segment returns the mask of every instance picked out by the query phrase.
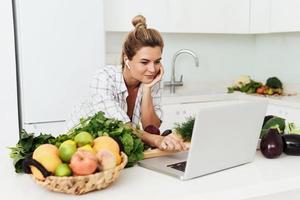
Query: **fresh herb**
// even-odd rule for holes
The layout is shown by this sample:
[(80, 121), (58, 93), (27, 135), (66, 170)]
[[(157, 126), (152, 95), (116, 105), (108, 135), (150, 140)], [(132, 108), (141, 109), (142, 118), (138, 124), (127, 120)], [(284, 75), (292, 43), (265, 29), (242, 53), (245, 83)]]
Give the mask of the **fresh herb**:
[(29, 158), (31, 157), (33, 152), (39, 145), (47, 143), (54, 138), (54, 137), (48, 134), (42, 134), (42, 132), (39, 136), (35, 137), (33, 133), (28, 133), (24, 130), (22, 130), (20, 134), (20, 138), (16, 146), (14, 147), (10, 147), (11, 151), (10, 156), (13, 160), (14, 168), (15, 166), (15, 171), (18, 173), (24, 173), (24, 170), (22, 164), (24, 159)]
[(180, 135), (184, 141), (190, 142), (192, 137), (193, 127), (194, 127), (195, 117), (191, 117), (187, 118), (185, 122), (181, 123), (176, 123), (175, 126), (176, 133)]
[(74, 127), (70, 134), (75, 135), (81, 131), (85, 131), (91, 133), (94, 138), (105, 135), (113, 138), (117, 138), (122, 144), (124, 149), (124, 153), (128, 156), (128, 162), (126, 166), (127, 167), (133, 166), (136, 162), (143, 159), (144, 144), (133, 128), (132, 128), (123, 122), (119, 120), (108, 118), (105, 117), (103, 112), (99, 112), (94, 115), (88, 118), (84, 119), (82, 118), (77, 126)]
[(233, 93), (235, 91), (239, 91), (245, 93), (252, 94), (257, 92), (255, 91), (263, 85), (263, 84), (259, 82), (253, 81), (255, 80), (250, 80), (250, 82), (245, 84), (237, 85), (231, 86), (233, 87), (228, 87), (227, 90), (228, 88), (228, 93)]

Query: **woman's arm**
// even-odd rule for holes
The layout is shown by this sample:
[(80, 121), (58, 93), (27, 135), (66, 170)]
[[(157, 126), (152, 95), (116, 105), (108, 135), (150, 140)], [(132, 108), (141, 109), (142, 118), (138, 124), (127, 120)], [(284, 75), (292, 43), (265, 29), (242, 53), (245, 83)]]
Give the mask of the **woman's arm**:
[[(154, 105), (153, 100), (154, 96), (152, 96), (152, 88), (158, 90), (153, 92), (155, 96), (156, 94), (156, 98), (160, 98), (160, 94), (159, 81), (161, 80), (164, 73), (164, 69), (161, 65), (159, 72), (155, 78), (151, 83), (147, 84), (143, 84), (143, 91), (141, 107), (141, 120), (143, 128), (147, 127), (149, 125), (153, 125), (157, 127), (160, 127), (161, 121), (159, 117), (157, 115), (156, 110), (160, 110), (160, 102), (156, 102), (156, 105)], [(156, 88), (154, 87), (159, 86)]]
[(167, 135), (169, 136), (164, 136), (151, 134), (142, 130), (139, 130), (135, 128), (130, 124), (129, 124), (133, 129), (135, 133), (137, 133), (144, 143), (146, 143), (151, 146), (154, 147), (158, 148), (162, 150), (175, 151), (180, 151), (187, 150), (188, 148), (181, 139), (178, 138), (172, 134)]
[(159, 127), (161, 123), (160, 119), (157, 115), (154, 108), (153, 102), (153, 98), (151, 94), (151, 88), (149, 87), (144, 86), (143, 88), (143, 92), (141, 106), (141, 120), (143, 128), (147, 127), (149, 125), (153, 125), (157, 127)]

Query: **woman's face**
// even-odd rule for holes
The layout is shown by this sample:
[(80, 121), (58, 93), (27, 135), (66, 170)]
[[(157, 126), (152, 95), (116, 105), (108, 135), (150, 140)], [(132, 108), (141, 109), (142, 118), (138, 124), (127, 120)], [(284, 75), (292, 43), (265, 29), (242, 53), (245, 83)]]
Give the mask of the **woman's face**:
[(151, 83), (160, 70), (161, 64), (161, 53), (162, 55), (161, 48), (158, 46), (154, 47), (143, 47), (139, 50), (138, 50), (136, 54), (128, 63), (130, 67), (130, 73), (133, 78), (141, 82), (146, 84)]

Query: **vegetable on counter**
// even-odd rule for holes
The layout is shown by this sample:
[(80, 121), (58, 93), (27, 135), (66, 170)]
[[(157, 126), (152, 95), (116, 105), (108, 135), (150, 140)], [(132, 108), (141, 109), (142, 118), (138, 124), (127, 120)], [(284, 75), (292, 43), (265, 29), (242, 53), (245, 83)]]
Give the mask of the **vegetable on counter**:
[[(80, 123), (66, 133), (55, 137), (49, 134), (41, 134), (35, 137), (33, 133), (28, 133), (24, 130), (21, 131), (19, 140), (15, 147), (9, 147), (10, 151), (10, 156), (13, 160), (14, 167), (17, 173), (24, 173), (26, 170), (23, 165), (23, 160), (32, 158), (33, 151), (38, 147), (43, 144), (51, 144), (56, 146), (57, 148), (61, 146), (62, 143), (68, 140), (74, 140), (76, 135), (83, 132), (87, 132), (91, 134), (94, 139), (100, 136), (109, 136), (115, 140), (119, 145), (120, 147), (128, 157), (128, 162), (126, 166), (127, 167), (133, 166), (136, 162), (143, 159), (144, 144), (138, 135), (134, 131), (131, 127), (121, 121), (105, 117), (103, 112), (99, 112), (94, 115), (90, 117), (84, 119), (80, 119)], [(81, 140), (78, 138), (75, 140)]]
[(183, 140), (183, 141), (188, 142), (190, 142), (192, 137), (193, 130), (195, 119), (195, 117), (191, 117), (187, 118), (185, 122), (180, 123), (176, 123), (175, 126), (176, 134), (180, 135)]
[(262, 139), (260, 145), (260, 149), (262, 154), (267, 158), (275, 158), (281, 155), (283, 151), (283, 143), (282, 138), (280, 134), (276, 128), (270, 128), (267, 133)]
[(272, 95), (282, 95), (283, 93), (283, 85), (281, 81), (276, 77), (271, 77), (267, 79), (265, 84), (256, 81), (251, 79), (250, 76), (242, 76), (240, 77), (234, 81), (234, 84), (230, 87), (228, 87), (228, 93), (233, 93), (234, 91), (238, 91), (249, 94)]
[(282, 136), (283, 144), (283, 152), (288, 155), (300, 155), (300, 135), (298, 134), (286, 134)]

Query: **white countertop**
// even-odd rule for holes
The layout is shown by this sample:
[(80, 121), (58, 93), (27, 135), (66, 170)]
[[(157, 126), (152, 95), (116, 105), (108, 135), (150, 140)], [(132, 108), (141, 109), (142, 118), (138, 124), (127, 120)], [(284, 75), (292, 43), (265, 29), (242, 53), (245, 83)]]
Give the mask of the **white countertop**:
[(276, 159), (267, 159), (263, 157), (259, 151), (258, 151), (254, 162), (227, 170), (194, 179), (188, 181), (184, 181), (137, 166), (123, 170), (119, 178), (109, 187), (104, 190), (93, 192), (79, 196), (62, 194), (49, 191), (35, 183), (30, 176), (23, 174), (16, 174), (12, 165), (12, 161), (8, 155), (8, 150), (1, 149), (1, 164), (2, 162), (0, 183), (1, 193), (1, 199), (8, 199), (21, 200), (28, 199), (32, 200), (63, 199), (79, 199), (100, 200), (107, 199), (111, 200), (116, 199), (128, 200), (139, 199), (173, 199), (210, 199), (228, 199), (232, 200), (237, 199), (252, 199), (258, 200), (269, 199), (270, 196), (272, 200), (281, 199), (283, 195), (285, 199), (292, 200), (300, 195), (300, 157), (283, 155)]
[[(269, 199), (276, 200), (281, 199), (288, 200), (299, 199), (300, 193), (300, 157), (294, 156), (289, 156), (282, 154), (278, 159), (265, 159), (258, 150), (254, 162), (245, 165), (220, 172), (187, 181), (184, 181), (137, 166), (123, 170), (119, 178), (109, 187), (104, 190), (92, 192), (81, 196), (68, 195), (49, 191), (35, 183), (30, 176), (22, 174), (15, 174), (12, 161), (8, 156), (9, 152), (5, 147), (1, 145), (0, 154), (1, 165), (0, 180), (1, 199), (14, 199), (19, 200), (29, 199), (33, 200), (64, 199), (81, 199), (98, 200), (107, 199), (111, 200), (116, 199), (128, 200), (139, 199), (173, 199), (210, 199), (228, 199), (232, 200), (236, 199), (263, 200)], [(285, 106), (300, 108), (300, 96), (291, 96), (293, 97), (268, 98), (270, 103)], [(203, 96), (198, 98), (205, 101), (213, 98), (222, 99), (220, 94)], [(229, 94), (226, 98), (232, 98)], [(191, 101), (196, 98), (190, 97)]]

